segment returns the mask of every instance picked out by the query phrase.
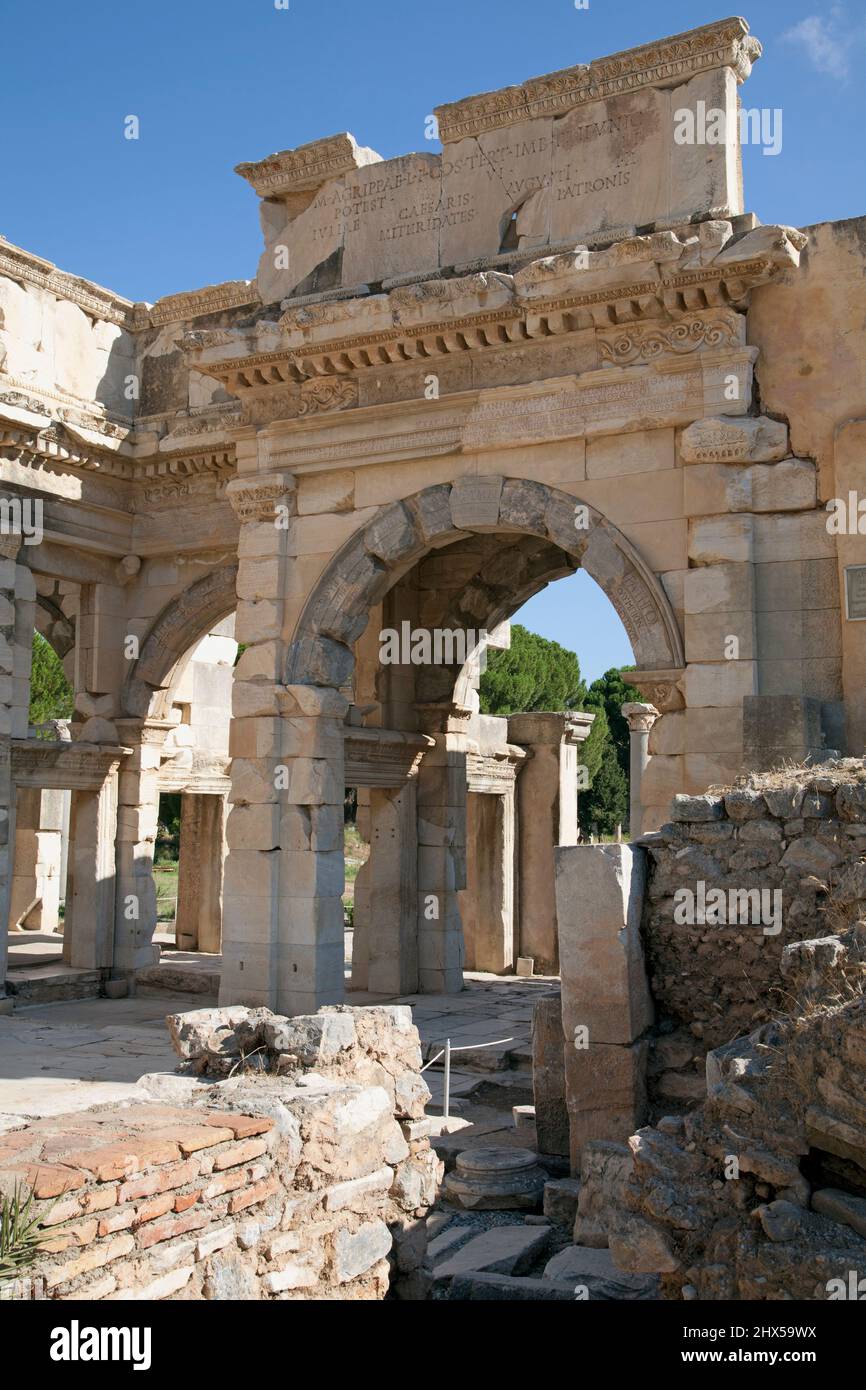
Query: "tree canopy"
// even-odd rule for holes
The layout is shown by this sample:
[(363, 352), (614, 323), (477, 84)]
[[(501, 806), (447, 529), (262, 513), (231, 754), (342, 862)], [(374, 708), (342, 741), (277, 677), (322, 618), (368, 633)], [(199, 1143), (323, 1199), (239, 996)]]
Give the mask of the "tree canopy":
[(547, 640), (516, 623), (511, 630), (511, 648), (507, 651), (497, 651), (489, 654), (487, 667), (481, 678), (479, 693), (481, 711), (486, 714), (503, 715), (519, 712), (564, 710), (579, 707), (586, 694), (586, 687), (582, 680), (577, 656), (555, 642)]
[(61, 661), (49, 643), (37, 632), (33, 633), (29, 720), (31, 724), (41, 724), (53, 719), (69, 719), (73, 713), (73, 691), (64, 673)]
[(588, 788), (579, 794), (579, 813), (581, 824), (587, 832), (595, 828), (602, 834), (612, 835), (620, 824), (627, 826), (629, 801), (629, 730), (620, 708), (625, 701), (642, 699), (639, 691), (628, 685), (615, 667), (587, 687), (581, 676), (577, 654), (516, 624), (512, 626), (511, 650), (491, 653), (478, 690), (481, 712), (500, 716), (522, 711), (558, 711), (583, 709), (596, 715), (591, 732), (580, 751), (580, 760), (587, 770)]

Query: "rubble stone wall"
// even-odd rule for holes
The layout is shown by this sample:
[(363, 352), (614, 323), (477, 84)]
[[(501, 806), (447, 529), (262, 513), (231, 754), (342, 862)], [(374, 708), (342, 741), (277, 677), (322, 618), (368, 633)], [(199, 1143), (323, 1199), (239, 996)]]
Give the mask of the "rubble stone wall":
[(108, 1106), (39, 1121), (0, 1137), (0, 1191), (33, 1190), (45, 1240), (38, 1260), (0, 1290), (3, 1297), (101, 1300), (210, 1299), (382, 1299), (389, 1293), (404, 1299), (424, 1297), (429, 1288), (424, 1217), (436, 1196), (441, 1164), (429, 1146), (419, 1040), (408, 1008), (335, 1009), (313, 1016), (288, 1019), (242, 1008), (197, 1011), (168, 1020), (183, 1073), (143, 1078), (141, 1103)]
[[(791, 943), (822, 936), (856, 919), (866, 894), (866, 769), (861, 759), (842, 759), (804, 771), (750, 776), (732, 789), (712, 796), (674, 798), (671, 822), (644, 840), (650, 860), (642, 929), (651, 985), (660, 1023), (649, 1057), (650, 1092), (663, 1112), (673, 1102), (700, 1099), (704, 1093), (704, 1054), (788, 1011), (790, 990), (780, 971), (784, 951)], [(731, 895), (751, 892), (747, 921), (742, 920), (746, 900)]]
[[(620, 1271), (661, 1276), (662, 1296), (679, 1299), (860, 1299), (866, 1287), (866, 919), (866, 765), (850, 759), (741, 779), (737, 786), (714, 795), (675, 798), (672, 822), (644, 841), (652, 862), (642, 928), (659, 1015), (650, 1049), (650, 1090), (655, 1124), (639, 1128), (625, 1142), (593, 1141), (584, 1144), (575, 1242), (608, 1247)], [(766, 891), (762, 919), (733, 920), (731, 891)], [(689, 902), (701, 921), (682, 910)]]

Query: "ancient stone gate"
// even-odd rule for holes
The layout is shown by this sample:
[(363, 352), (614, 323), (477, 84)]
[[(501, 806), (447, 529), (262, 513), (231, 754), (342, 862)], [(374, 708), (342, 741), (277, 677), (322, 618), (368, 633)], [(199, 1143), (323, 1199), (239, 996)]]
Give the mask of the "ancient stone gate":
[[(30, 638), (35, 624), (66, 651), (76, 691), (75, 736), (113, 768), (117, 803), (75, 860), (105, 882), (106, 837), (113, 837), (113, 940), (95, 965), (125, 979), (154, 961), (152, 863), (156, 789), (167, 761), (168, 709), (192, 645), (233, 612), (243, 653), (234, 671), (220, 997), (295, 1014), (343, 996), (343, 796), (347, 784), (368, 789), (376, 891), (367, 950), (386, 992), (459, 989), (464, 955), (458, 895), (466, 883), (466, 761), (480, 754), (472, 672), (463, 662), (381, 664), (381, 630), (492, 631), (543, 585), (582, 566), (607, 592), (632, 641), (648, 739), (638, 801), (644, 831), (660, 824), (671, 796), (728, 781), (742, 769), (832, 746), (859, 751), (864, 732), (862, 628), (840, 598), (859, 542), (829, 534), (824, 503), (862, 475), (863, 374), (849, 347), (864, 311), (863, 225), (761, 226), (743, 205), (739, 143), (679, 145), (677, 113), (712, 108), (736, 131), (738, 90), (762, 50), (736, 18), (438, 110), (442, 152), (383, 160), (344, 134), (239, 167), (260, 197), (266, 248), (256, 277), (137, 305), (0, 242), (0, 459), (8, 518), (2, 538), (3, 795), (14, 845), (16, 750), (26, 746)], [(204, 763), (182, 783), (191, 794), (217, 791), (227, 768)], [(42, 764), (70, 755), (48, 744)]]

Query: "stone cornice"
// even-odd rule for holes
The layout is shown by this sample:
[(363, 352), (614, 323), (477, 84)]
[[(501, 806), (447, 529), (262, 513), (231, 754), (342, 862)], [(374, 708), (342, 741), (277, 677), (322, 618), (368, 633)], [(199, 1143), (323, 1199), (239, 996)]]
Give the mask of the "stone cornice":
[(731, 67), (740, 83), (746, 79), (762, 50), (743, 19), (733, 17), (706, 26), (527, 81), (521, 85), (481, 94), (435, 108), (443, 145), (536, 118), (561, 116), (574, 108), (609, 97), (676, 80), (684, 82), (697, 73), (720, 67)]
[(347, 727), (344, 736), (346, 779), (352, 785), (367, 787), (397, 788), (417, 775), (423, 757), (435, 744), (435, 740), (427, 735), (372, 727)]
[(136, 328), (157, 327), (217, 313), (236, 308), (257, 305), (261, 303), (255, 281), (236, 280), (209, 286), (195, 290), (164, 297), (148, 308), (142, 305), (138, 306)]
[(100, 319), (133, 329), (136, 307), (134, 303), (95, 283), (60, 270), (54, 264), (0, 238), (0, 274), (46, 290), (57, 297), (78, 304), (82, 309)]
[(107, 778), (116, 772), (123, 758), (130, 756), (133, 751), (131, 747), (33, 739), (12, 741), (12, 775), (16, 785), (60, 789), (98, 790)]
[(235, 167), (235, 172), (249, 182), (260, 197), (277, 198), (289, 194), (315, 190), (327, 181), (351, 173), (370, 163), (380, 162), (381, 157), (371, 150), (359, 147), (350, 133), (343, 133), (314, 141), (297, 148), (278, 152), (258, 161), (243, 163)]
[(94, 445), (63, 423), (52, 420), (41, 426), (4, 418), (0, 403), (0, 457), (12, 458), (29, 467), (40, 468), (47, 467), (80, 470), (134, 483), (163, 478), (211, 474), (224, 481), (234, 476), (236, 471), (235, 447), (231, 439), (201, 443), (189, 448), (162, 452), (138, 459), (130, 457), (128, 450), (123, 452)]
[(741, 346), (744, 340), (742, 317), (752, 287), (767, 281), (783, 266), (797, 263), (798, 247), (766, 227), (743, 238), (743, 254), (727, 223), (712, 223), (698, 235), (684, 239), (670, 232), (632, 238), (603, 251), (540, 258), (513, 276), (489, 273), (423, 283), (382, 294), (288, 311), (279, 322), (245, 330), (188, 333), (182, 340), (190, 361), (242, 400), (272, 395), (286, 418), (352, 407), (358, 400), (353, 378), (389, 366), (431, 366), (449, 355), (544, 342), (589, 330), (597, 330), (600, 362), (612, 366), (701, 350)]

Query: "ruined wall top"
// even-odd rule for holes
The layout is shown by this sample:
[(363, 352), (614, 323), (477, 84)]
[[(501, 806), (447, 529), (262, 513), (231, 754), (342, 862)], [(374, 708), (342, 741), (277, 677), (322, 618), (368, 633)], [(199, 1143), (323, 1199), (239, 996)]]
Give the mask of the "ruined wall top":
[[(287, 298), (415, 278), (445, 268), (467, 269), (551, 247), (616, 240), (649, 227), (674, 227), (699, 217), (736, 215), (743, 212), (737, 120), (737, 88), (762, 50), (743, 19), (731, 18), (662, 40), (437, 108), (426, 134), (442, 139), (443, 153), (413, 153), (386, 160), (345, 132), (236, 167), (259, 195), (266, 247), (257, 276), (260, 298), (266, 305)], [(729, 139), (679, 144), (674, 134), (681, 111), (699, 112), (721, 112)]]

